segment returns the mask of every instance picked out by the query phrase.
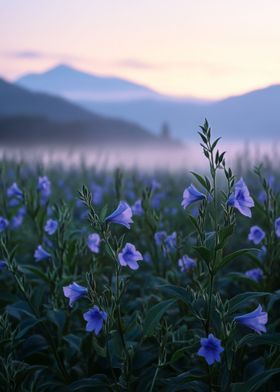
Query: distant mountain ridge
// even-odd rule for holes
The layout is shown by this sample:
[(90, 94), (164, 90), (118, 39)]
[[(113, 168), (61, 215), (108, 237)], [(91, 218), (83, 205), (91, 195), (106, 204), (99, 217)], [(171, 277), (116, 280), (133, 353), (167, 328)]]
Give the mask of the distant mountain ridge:
[[(280, 85), (271, 86), (244, 94), (213, 102), (201, 102), (187, 98), (178, 100), (160, 94), (143, 86), (117, 78), (102, 78), (87, 74), (65, 66), (61, 66), (52, 69), (46, 73), (22, 77), (17, 82), (33, 90), (44, 89), (51, 89), (54, 94), (67, 96), (67, 75), (71, 73), (71, 100), (90, 111), (106, 116), (110, 116), (122, 118), (128, 121), (136, 122), (157, 134), (163, 122), (168, 122), (173, 136), (182, 140), (194, 139), (199, 124), (206, 118), (217, 133), (228, 139), (248, 140), (255, 139), (264, 139), (268, 138), (279, 139), (280, 131), (280, 118), (278, 114), (278, 109), (280, 102)], [(113, 79), (119, 81), (114, 85), (118, 90), (114, 96), (111, 83)], [(130, 89), (132, 95), (125, 93)], [(46, 79), (50, 83), (47, 88)]]
[(40, 91), (63, 96), (75, 100), (89, 99), (93, 101), (123, 99), (155, 98), (161, 96), (151, 89), (141, 85), (121, 78), (113, 77), (108, 77), (98, 76), (77, 70), (69, 66), (63, 65), (59, 65), (45, 72), (36, 74), (37, 73), (29, 74), (16, 80), (16, 84), (34, 91)]
[(144, 128), (132, 122), (126, 121), (116, 118), (110, 118), (92, 113), (62, 98), (42, 93), (35, 93), (0, 79), (0, 140), (11, 143), (22, 142), (52, 142), (71, 143), (75, 142), (105, 144), (131, 144), (135, 143), (144, 144), (156, 144), (162, 145), (167, 143), (165, 141), (152, 134)]

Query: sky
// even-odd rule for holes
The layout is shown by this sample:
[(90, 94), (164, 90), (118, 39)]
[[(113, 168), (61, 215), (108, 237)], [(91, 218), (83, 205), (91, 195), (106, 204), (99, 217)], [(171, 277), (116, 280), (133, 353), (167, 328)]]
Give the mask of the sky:
[(61, 63), (67, 64), (95, 74), (119, 76), (145, 85), (165, 94), (210, 99), (217, 99), (246, 92), (280, 82), (280, 0), (68, 0), (0, 0), (0, 76), (12, 81), (20, 75), (31, 72), (40, 72)]

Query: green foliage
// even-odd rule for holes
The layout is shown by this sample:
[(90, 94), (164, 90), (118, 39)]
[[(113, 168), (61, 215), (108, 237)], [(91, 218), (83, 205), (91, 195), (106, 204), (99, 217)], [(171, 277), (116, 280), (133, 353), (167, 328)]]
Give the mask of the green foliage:
[[(0, 212), (11, 224), (0, 232), (0, 258), (4, 263), (0, 270), (0, 389), (8, 392), (63, 391), (192, 391), (196, 392), (221, 391), (276, 391), (279, 386), (280, 348), (279, 295), (280, 269), (280, 241), (275, 230), (275, 221), (280, 213), (278, 188), (269, 181), (267, 167), (257, 167), (254, 174), (242, 173), (255, 200), (252, 221), (242, 216), (227, 200), (234, 192), (237, 177), (227, 165), (225, 152), (219, 150), (219, 138), (213, 139), (209, 125), (206, 120), (199, 133), (203, 152), (210, 169), (202, 174), (162, 173), (148, 174), (118, 170), (113, 173), (82, 166), (76, 168), (46, 167), (4, 160), (0, 162)], [(252, 312), (259, 303), (268, 314), (267, 333), (259, 335), (248, 327), (239, 325), (234, 317)], [(202, 338), (207, 338), (210, 333), (219, 339), (224, 350), (214, 364), (208, 365), (204, 357), (198, 354)], [(105, 219), (123, 199), (133, 206), (133, 223), (130, 229)], [(87, 332), (84, 314), (96, 305), (108, 315), (99, 333)], [(132, 243), (143, 256), (136, 271), (121, 265), (119, 255), (126, 243)], [(184, 210), (180, 204), (183, 191), (192, 181), (202, 195), (201, 199)], [(86, 288), (86, 292), (70, 306), (62, 288), (74, 282)], [(252, 245), (247, 237), (252, 225), (259, 225), (267, 234), (261, 243)], [(44, 201), (37, 184), (38, 176), (48, 176), (52, 187), (50, 196)], [(24, 194), (13, 204), (6, 191), (15, 180)], [(98, 234), (100, 238), (99, 251), (91, 251), (88, 245), (88, 234)], [(35, 261), (34, 252), (39, 244), (50, 254), (46, 259)], [(13, 227), (12, 223), (21, 207), (25, 207), (24, 218), (19, 227)], [(56, 220), (58, 227), (54, 234), (47, 233), (45, 226), (48, 219)], [(254, 279), (244, 272), (253, 268), (260, 268), (263, 274), (262, 279)], [(265, 201), (258, 200), (259, 192), (265, 192)], [(185, 257), (190, 265), (178, 264)], [(263, 244), (267, 250), (261, 257), (260, 252)], [(275, 173), (275, 181), (280, 181), (279, 174)]]

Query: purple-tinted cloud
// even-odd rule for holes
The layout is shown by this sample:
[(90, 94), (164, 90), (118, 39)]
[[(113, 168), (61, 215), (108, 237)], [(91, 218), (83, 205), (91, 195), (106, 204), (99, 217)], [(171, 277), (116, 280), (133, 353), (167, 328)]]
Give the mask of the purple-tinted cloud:
[(35, 59), (44, 57), (43, 53), (36, 51), (15, 51), (10, 53), (11, 57), (22, 58), (31, 59)]
[(136, 59), (130, 58), (126, 58), (128, 59), (123, 59), (116, 62), (116, 65), (123, 67), (129, 68), (144, 69), (157, 69), (162, 67), (158, 64), (154, 64), (146, 62)]
[(0, 53), (6, 57), (14, 58), (27, 59), (35, 59), (33, 60), (42, 59), (52, 59), (61, 61), (62, 60), (82, 60), (82, 59), (76, 56), (72, 55), (68, 55), (57, 53), (52, 53), (44, 52), (33, 50), (16, 50), (12, 51), (4, 52)]

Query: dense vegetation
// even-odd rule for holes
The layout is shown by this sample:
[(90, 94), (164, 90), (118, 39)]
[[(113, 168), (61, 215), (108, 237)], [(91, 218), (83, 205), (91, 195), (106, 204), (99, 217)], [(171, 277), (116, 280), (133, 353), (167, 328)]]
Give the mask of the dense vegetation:
[(202, 151), (209, 163), (209, 175), (156, 173), (152, 175), (117, 170), (113, 173), (86, 168), (68, 169), (61, 167), (44, 167), (6, 161), (1, 161), (0, 238), (1, 243), (0, 268), (0, 388), (4, 391), (202, 391), (276, 391), (280, 383), (280, 335), (279, 330), (280, 270), (279, 266), (280, 240), (279, 176), (268, 167), (257, 167), (254, 172), (235, 175), (227, 166), (224, 153), (218, 151), (218, 140), (213, 141), (206, 121), (200, 132)]

